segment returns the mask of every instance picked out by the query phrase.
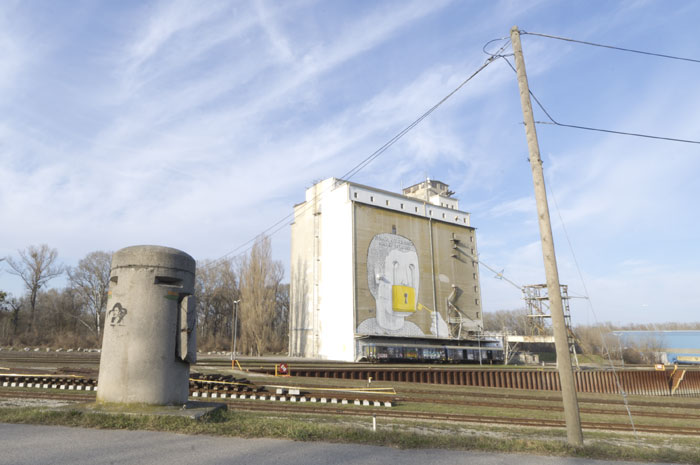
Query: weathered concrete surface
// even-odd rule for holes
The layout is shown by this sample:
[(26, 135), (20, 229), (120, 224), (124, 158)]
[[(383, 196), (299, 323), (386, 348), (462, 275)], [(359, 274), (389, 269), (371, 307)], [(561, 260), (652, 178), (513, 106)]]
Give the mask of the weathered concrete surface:
[(110, 279), (110, 294), (108, 302), (98, 383), (97, 401), (121, 403), (141, 403), (162, 405), (173, 404), (185, 404), (188, 396), (189, 362), (196, 361), (194, 298), (195, 260), (187, 254), (176, 249), (157, 246), (135, 246), (121, 249), (113, 255)]
[[(514, 454), (497, 454), (463, 451), (431, 450), (400, 450), (392, 448), (351, 444), (331, 444), (319, 442), (298, 442), (285, 440), (226, 438), (142, 431), (102, 430), (48, 426), (0, 424), (0, 465), (127, 464), (152, 465), (204, 465), (223, 464), (268, 465), (314, 465), (318, 464), (371, 465), (384, 465), (398, 463), (405, 465), (511, 465), (515, 462), (519, 465), (602, 465), (610, 462), (571, 458), (546, 457)], [(617, 465), (629, 465), (635, 462), (613, 462)]]

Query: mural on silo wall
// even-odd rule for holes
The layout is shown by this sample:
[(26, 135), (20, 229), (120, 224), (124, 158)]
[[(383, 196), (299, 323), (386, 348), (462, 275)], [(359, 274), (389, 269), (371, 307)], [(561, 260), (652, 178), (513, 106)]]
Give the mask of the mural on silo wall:
[[(357, 329), (357, 334), (388, 335), (414, 337), (437, 336), (441, 333), (446, 335), (448, 330), (443, 317), (439, 313), (435, 313), (419, 299), (420, 293), (420, 270), (417, 249), (411, 240), (400, 235), (383, 233), (374, 236), (369, 245), (367, 255), (366, 277), (369, 290), (375, 301), (375, 316), (362, 320)], [(429, 317), (427, 322), (425, 316)]]
[[(480, 307), (478, 303), (478, 278), (472, 260), (455, 252), (450, 238), (455, 234), (464, 241), (473, 241), (473, 229), (433, 221), (429, 222), (426, 218), (355, 204), (356, 304), (356, 334), (361, 335), (438, 338), (443, 339), (455, 336), (448, 326), (449, 311), (460, 310), (468, 321), (473, 319), (475, 325), (480, 323)], [(435, 279), (434, 283), (431, 263), (430, 228), (432, 226)], [(435, 284), (435, 297), (432, 291)]]

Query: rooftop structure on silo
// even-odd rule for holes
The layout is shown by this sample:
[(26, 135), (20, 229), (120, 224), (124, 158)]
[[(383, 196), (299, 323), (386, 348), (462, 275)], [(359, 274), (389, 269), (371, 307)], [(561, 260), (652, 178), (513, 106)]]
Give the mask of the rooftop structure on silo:
[(454, 192), (449, 190), (449, 186), (441, 181), (431, 180), (429, 178), (424, 181), (402, 189), (403, 195), (423, 200), (433, 205), (439, 205), (444, 207), (458, 210), (458, 200), (453, 197)]

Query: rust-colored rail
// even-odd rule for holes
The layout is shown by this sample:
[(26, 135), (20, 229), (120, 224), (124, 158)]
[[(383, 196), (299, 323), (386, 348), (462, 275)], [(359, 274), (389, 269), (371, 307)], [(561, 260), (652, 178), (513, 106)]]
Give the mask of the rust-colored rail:
[[(278, 403), (271, 404), (229, 399), (217, 399), (218, 402), (226, 403), (229, 410), (261, 411), (292, 414), (297, 413), (366, 416), (375, 415), (385, 418), (395, 418), (400, 419), (440, 421), (448, 420), (457, 422), (499, 424), (514, 426), (549, 427), (562, 428), (566, 425), (563, 420), (530, 418), (520, 416), (516, 417), (422, 412), (416, 411), (390, 411), (386, 409), (346, 409), (329, 405), (321, 406), (302, 404), (285, 405)], [(0, 391), (0, 398), (6, 397), (17, 398), (35, 398), (87, 402), (94, 400), (95, 394), (91, 393), (68, 395), (56, 392), (50, 393), (33, 393), (13, 391), (6, 392)], [(692, 426), (673, 426), (637, 424), (636, 431), (643, 432), (700, 436), (700, 429)], [(609, 422), (591, 422), (583, 421), (582, 428), (594, 430), (631, 431), (632, 427), (629, 423)], [(660, 413), (658, 417), (677, 418), (669, 417), (667, 413)], [(513, 405), (514, 409), (523, 409), (522, 405)]]
[[(366, 410), (350, 410), (339, 408), (324, 408), (313, 406), (294, 406), (262, 404), (247, 402), (227, 401), (228, 409), (256, 411), (303, 413), (366, 416), (377, 415), (378, 417), (408, 419), (412, 420), (449, 421), (475, 423), (500, 424), (514, 426), (546, 427), (563, 428), (566, 423), (562, 420), (533, 418), (440, 413), (432, 413), (412, 411), (394, 411), (370, 409)], [(700, 429), (691, 426), (687, 427), (637, 424), (634, 429), (638, 432), (643, 432), (682, 435), (700, 436)], [(582, 428), (599, 431), (606, 430), (631, 432), (633, 429), (630, 423), (600, 422), (592, 422), (582, 421)]]
[[(346, 368), (342, 369), (302, 368), (296, 369), (292, 367), (290, 373), (294, 376), (341, 379), (366, 380), (371, 378), (376, 381), (403, 382), (532, 390), (561, 391), (558, 372), (551, 370), (514, 370), (494, 369), (482, 370), (459, 368), (423, 368), (419, 369), (405, 368)], [(588, 370), (574, 372), (577, 392), (589, 393), (617, 394), (621, 390), (630, 395), (700, 397), (700, 371), (687, 371), (675, 388), (678, 377), (672, 377), (671, 372), (642, 370), (619, 370), (614, 372), (606, 370)]]

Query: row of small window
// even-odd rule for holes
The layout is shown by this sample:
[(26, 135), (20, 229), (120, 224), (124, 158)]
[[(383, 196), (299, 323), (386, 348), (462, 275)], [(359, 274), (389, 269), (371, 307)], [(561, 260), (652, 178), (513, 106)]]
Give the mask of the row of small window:
[[(386, 199), (385, 202), (386, 206), (390, 206), (390, 200)], [(419, 212), (419, 206), (414, 206), (415, 213)], [(358, 193), (354, 191), (353, 195), (356, 200), (358, 197)], [(404, 203), (400, 203), (400, 209), (404, 211)], [(374, 203), (374, 196), (370, 196), (370, 202)], [(468, 220), (465, 216), (462, 221), (466, 224)], [(446, 220), (446, 213), (442, 213), (442, 218)], [(428, 210), (429, 216), (432, 216), (432, 210)], [(459, 216), (455, 216), (455, 221), (459, 221)], [(448, 208), (454, 209), (454, 206)], [(444, 203), (443, 206), (448, 207)]]

